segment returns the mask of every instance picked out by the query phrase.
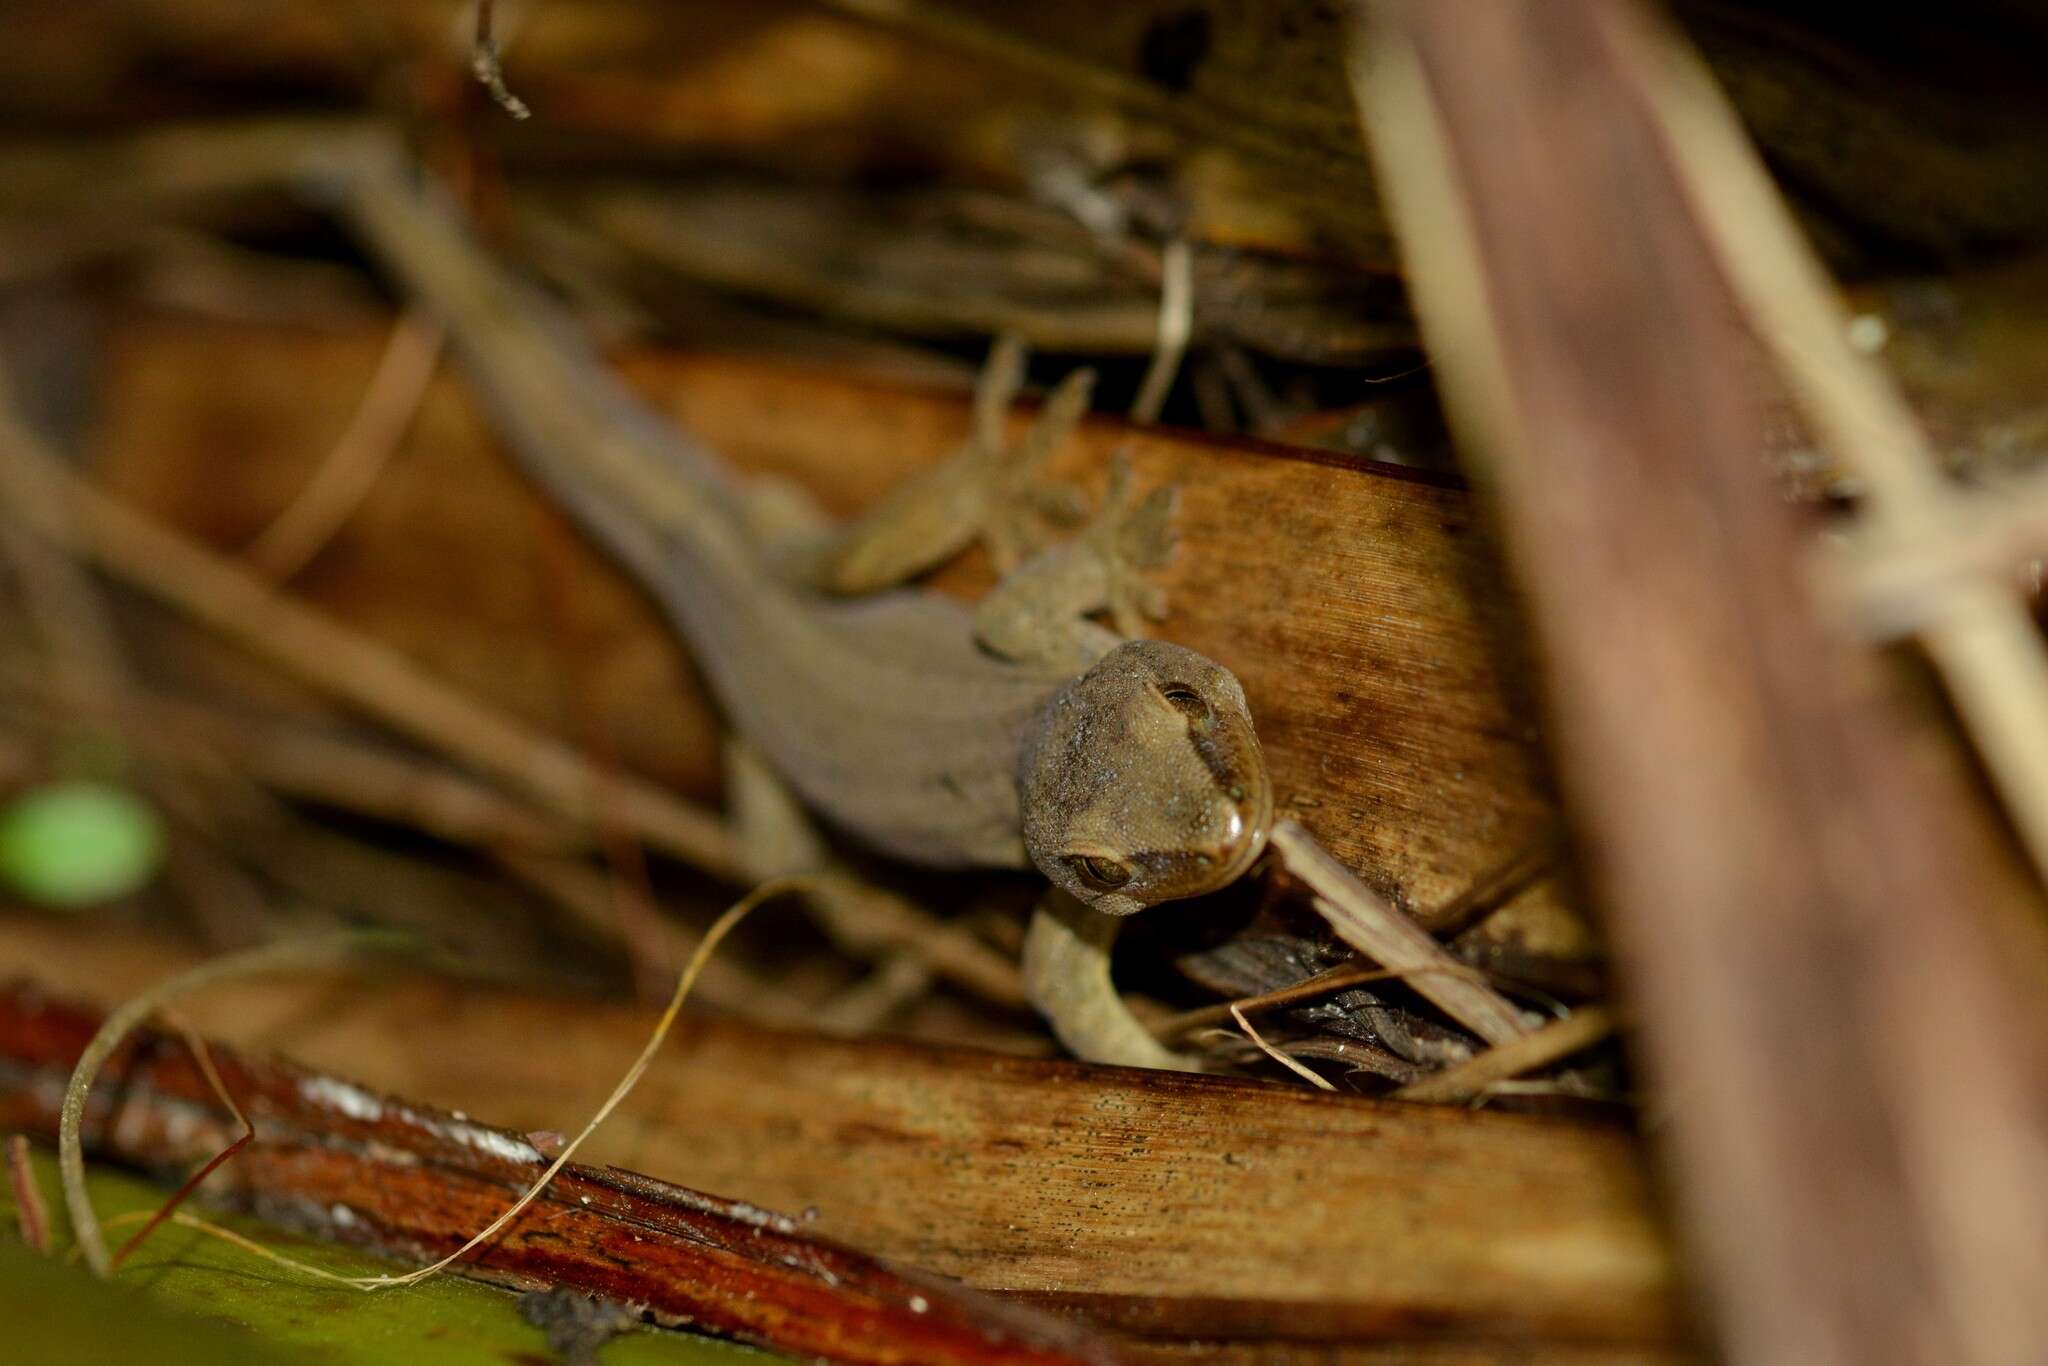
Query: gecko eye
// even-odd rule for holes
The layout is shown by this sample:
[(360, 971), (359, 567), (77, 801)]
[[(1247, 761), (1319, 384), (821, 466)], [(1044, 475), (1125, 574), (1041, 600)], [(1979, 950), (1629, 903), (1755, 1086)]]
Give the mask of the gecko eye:
[(1193, 721), (1201, 722), (1210, 719), (1210, 707), (1195, 689), (1183, 683), (1170, 683), (1160, 687), (1160, 694), (1166, 701)]
[(1071, 862), (1082, 881), (1094, 890), (1107, 891), (1122, 887), (1132, 880), (1134, 873), (1130, 866), (1111, 856), (1074, 856)]

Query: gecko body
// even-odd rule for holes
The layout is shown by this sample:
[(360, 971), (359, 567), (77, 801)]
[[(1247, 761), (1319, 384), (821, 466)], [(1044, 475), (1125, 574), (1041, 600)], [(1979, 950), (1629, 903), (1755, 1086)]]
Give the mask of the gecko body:
[[(474, 385), (521, 462), (662, 604), (734, 728), (811, 810), (858, 841), (897, 859), (933, 867), (1037, 868), (1098, 920), (1220, 887), (1243, 873), (1263, 847), (1273, 796), (1241, 688), (1226, 668), (1168, 642), (1120, 639), (1081, 617), (1103, 595), (1107, 562), (1040, 558), (1012, 578), (1050, 594), (999, 626), (992, 615), (916, 589), (888, 588), (846, 598), (790, 573), (789, 565), (887, 561), (915, 569), (947, 548), (905, 547), (884, 524), (822, 556), (785, 554), (753, 526), (746, 490), (716, 461), (625, 389), (554, 302), (503, 272), (465, 236), (452, 209), (396, 174), (367, 173), (347, 202), (365, 236), (419, 299), (443, 317)], [(1107, 934), (1041, 914), (1026, 955), (1033, 993), (1071, 1047), (1117, 1061), (1160, 1063), (1167, 1057), (1122, 1018), (1104, 1029), (1081, 1016), (1119, 1009), (1107, 979)], [(929, 523), (970, 485), (942, 471), (912, 524)]]

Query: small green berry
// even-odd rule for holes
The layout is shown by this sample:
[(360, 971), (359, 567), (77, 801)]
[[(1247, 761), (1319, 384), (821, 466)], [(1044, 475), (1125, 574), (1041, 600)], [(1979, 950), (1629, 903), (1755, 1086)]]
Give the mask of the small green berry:
[(155, 810), (127, 788), (97, 781), (73, 779), (54, 782), (28, 790), (0, 809), (0, 885), (25, 899), (52, 907), (81, 908), (127, 895), (147, 884), (162, 860), (166, 834)]

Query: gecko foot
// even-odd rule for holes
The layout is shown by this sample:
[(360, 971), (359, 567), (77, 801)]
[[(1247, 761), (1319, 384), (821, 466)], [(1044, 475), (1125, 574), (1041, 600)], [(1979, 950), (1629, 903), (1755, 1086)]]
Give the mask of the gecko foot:
[(1004, 422), (1022, 384), (1023, 347), (1012, 335), (1000, 340), (976, 383), (974, 451), (983, 484), (980, 534), (999, 573), (1008, 573), (1045, 545), (1045, 529), (1077, 526), (1085, 516), (1086, 504), (1077, 488), (1042, 478), (1044, 462), (1069, 436), (1090, 405), (1095, 374), (1086, 368), (1070, 372), (1055, 388), (1022, 438), (1012, 444), (1005, 439)]
[(1081, 538), (1101, 560), (1104, 604), (1118, 633), (1131, 638), (1143, 634), (1143, 621), (1162, 622), (1167, 615), (1166, 590), (1142, 576), (1165, 565), (1176, 541), (1171, 520), (1177, 501), (1177, 488), (1162, 486), (1133, 502), (1131, 468), (1127, 455), (1119, 452), (1112, 462), (1103, 507)]
[[(1164, 619), (1166, 592), (1143, 576), (1165, 563), (1175, 541), (1170, 523), (1176, 500), (1172, 487), (1159, 488), (1134, 501), (1129, 463), (1121, 454), (1112, 462), (1108, 490), (1101, 510), (1079, 536), (1039, 552), (1004, 578), (977, 606), (975, 634), (984, 647), (1005, 658), (1042, 660), (1086, 668), (1122, 639), (1144, 634), (1144, 622)], [(1087, 618), (1106, 610), (1116, 630), (1109, 631)]]

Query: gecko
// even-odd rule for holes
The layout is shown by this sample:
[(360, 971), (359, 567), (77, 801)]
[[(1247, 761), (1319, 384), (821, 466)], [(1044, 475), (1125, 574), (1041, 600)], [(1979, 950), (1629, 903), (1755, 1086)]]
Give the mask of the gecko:
[[(1000, 344), (976, 391), (974, 436), (955, 458), (900, 486), (865, 517), (833, 528), (777, 499), (756, 497), (735, 474), (623, 384), (561, 303), (496, 263), (471, 236), (451, 198), (390, 155), (354, 168), (342, 204), (366, 243), (413, 299), (442, 317), (470, 383), (516, 459), (662, 606), (734, 730), (805, 808), (850, 839), (897, 860), (939, 869), (1037, 869), (1051, 883), (1026, 932), (1022, 967), (1027, 993), (1065, 1047), (1090, 1061), (1194, 1070), (1200, 1061), (1163, 1048), (1126, 1008), (1109, 977), (1109, 954), (1121, 916), (1228, 885), (1260, 857), (1272, 818), (1273, 790), (1241, 685), (1229, 670), (1187, 647), (1110, 630), (1090, 617), (1105, 610), (1123, 628), (1160, 606), (1140, 574), (1166, 557), (1170, 492), (1134, 500), (1120, 465), (1095, 522), (1066, 542), (1032, 553), (1022, 516), (1038, 463), (1086, 408), (1085, 376), (1059, 386), (1022, 442), (1004, 442), (1002, 416), (1021, 377), (1021, 350)], [(973, 609), (907, 582), (979, 538), (1017, 566)]]

